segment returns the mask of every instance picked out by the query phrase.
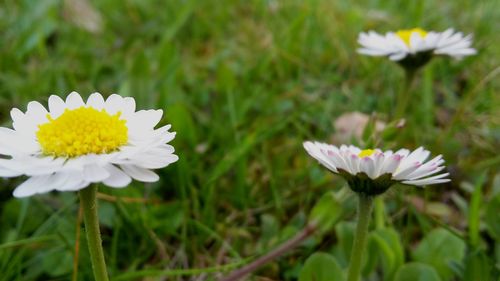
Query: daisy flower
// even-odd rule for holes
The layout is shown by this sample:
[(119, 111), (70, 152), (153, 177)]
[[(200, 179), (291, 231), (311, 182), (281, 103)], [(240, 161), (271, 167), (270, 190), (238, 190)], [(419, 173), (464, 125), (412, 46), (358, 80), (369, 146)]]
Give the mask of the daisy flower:
[(361, 46), (358, 50), (359, 53), (372, 56), (387, 56), (391, 60), (399, 62), (404, 66), (411, 66), (418, 67), (423, 65), (429, 61), (433, 55), (443, 55), (452, 57), (458, 59), (471, 55), (476, 54), (476, 50), (471, 47), (472, 41), (472, 35), (465, 36), (460, 32), (456, 32), (452, 29), (448, 29), (443, 32), (428, 31), (418, 28), (404, 30), (400, 30), (396, 32), (389, 32), (384, 35), (372, 31), (359, 33), (358, 42)]
[(444, 169), (442, 155), (426, 161), (431, 153), (421, 147), (411, 152), (406, 149), (401, 149), (395, 152), (376, 149), (361, 149), (352, 145), (343, 145), (339, 147), (323, 143), (306, 141), (303, 145), (309, 155), (316, 159), (324, 166), (334, 173), (342, 176), (348, 182), (349, 186), (356, 194), (358, 198), (358, 204), (357, 225), (354, 233), (353, 244), (349, 264), (347, 280), (360, 280), (363, 256), (366, 251), (366, 242), (369, 230), (369, 224), (375, 196), (383, 193), (395, 183), (400, 183), (408, 185), (421, 186), (441, 183), (450, 181), (447, 177), (449, 173), (439, 173)]
[(105, 100), (101, 94), (93, 93), (85, 103), (79, 93), (73, 92), (64, 100), (55, 95), (50, 96), (47, 109), (41, 104), (35, 101), (28, 103), (26, 113), (16, 108), (11, 110), (12, 123), (13, 129), (0, 126), (0, 176), (11, 177), (25, 175), (29, 178), (14, 190), (14, 197), (25, 197), (54, 190), (61, 191), (75, 191), (83, 189), (92, 183), (101, 182), (108, 186), (118, 188), (125, 187), (134, 179), (145, 182), (158, 182), (159, 176), (151, 170), (165, 167), (179, 159), (174, 153), (174, 147), (168, 144), (175, 137), (175, 133), (169, 131), (171, 124), (154, 129), (162, 117), (162, 110), (144, 110), (136, 111), (135, 99), (114, 94)]
[(391, 151), (382, 151), (379, 149), (367, 149), (363, 150), (353, 145), (348, 146), (344, 145), (338, 147), (323, 143), (306, 141), (303, 145), (309, 155), (316, 159), (324, 166), (334, 173), (340, 175), (345, 178), (351, 188), (356, 192), (363, 193), (367, 195), (377, 195), (383, 193), (393, 184), (398, 183), (407, 185), (420, 186), (442, 183), (450, 181), (447, 177), (450, 173), (439, 173), (445, 168), (443, 165), (444, 161), (440, 155), (426, 162), (431, 153), (421, 147), (412, 152), (406, 149), (401, 149), (395, 152)]

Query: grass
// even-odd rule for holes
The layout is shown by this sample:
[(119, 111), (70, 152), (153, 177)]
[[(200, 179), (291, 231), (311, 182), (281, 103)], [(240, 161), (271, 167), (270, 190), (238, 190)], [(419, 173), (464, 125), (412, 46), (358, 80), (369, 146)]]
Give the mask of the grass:
[[(31, 99), (46, 103), (50, 94), (65, 95), (74, 90), (86, 96), (95, 91), (108, 95), (112, 93), (135, 97), (139, 108), (162, 108), (165, 112), (163, 123), (171, 123), (178, 136), (173, 142), (180, 161), (160, 171), (162, 181), (152, 184), (135, 183), (122, 191), (101, 187), (100, 213), (105, 250), (110, 274), (117, 280), (215, 280), (217, 273), (248, 262), (300, 231), (305, 225), (309, 211), (325, 192), (342, 188), (345, 182), (330, 175), (306, 155), (301, 144), (308, 139), (330, 141), (335, 132), (333, 121), (342, 114), (349, 111), (376, 112), (384, 120), (394, 108), (395, 96), (402, 84), (403, 72), (387, 59), (360, 56), (355, 53), (357, 33), (373, 29), (381, 32), (415, 26), (441, 31), (449, 27), (474, 35), (474, 45), (480, 54), (460, 61), (437, 58), (417, 77), (418, 90), (407, 117), (409, 122), (395, 146), (415, 148), (421, 145), (445, 157), (453, 179), (451, 184), (420, 190), (398, 187), (385, 196), (389, 225), (400, 233), (407, 261), (420, 259), (410, 253), (428, 233), (443, 224), (455, 231), (465, 243), (471, 242), (468, 252), (480, 251), (491, 264), (499, 264), (498, 229), (489, 215), (497, 206), (485, 202), (494, 202), (499, 190), (500, 101), (498, 27), (500, 23), (500, 4), (496, 1), (409, 1), (405, 4), (387, 1), (263, 1), (210, 0), (206, 1), (93, 1), (91, 5), (102, 21), (96, 20), (91, 9), (74, 11), (76, 0), (6, 1), (0, 8), (0, 120), (4, 126), (10, 126), (9, 110), (13, 107), (24, 109)], [(53, 193), (20, 200), (12, 197), (13, 188), (23, 179), (3, 179), (0, 184), (0, 280), (70, 280), (73, 270), (74, 243), (80, 242), (78, 280), (92, 280), (84, 234), (76, 241), (78, 205), (77, 193)], [(336, 253), (352, 244), (342, 239), (340, 225), (320, 236), (316, 236), (291, 253), (259, 270), (255, 275), (277, 280), (296, 280), (306, 257), (317, 251)], [(453, 278), (465, 278), (467, 272), (463, 258)], [(354, 206), (348, 199), (345, 208), (346, 220), (353, 220)], [(91, 24), (97, 24), (99, 32), (90, 32)]]

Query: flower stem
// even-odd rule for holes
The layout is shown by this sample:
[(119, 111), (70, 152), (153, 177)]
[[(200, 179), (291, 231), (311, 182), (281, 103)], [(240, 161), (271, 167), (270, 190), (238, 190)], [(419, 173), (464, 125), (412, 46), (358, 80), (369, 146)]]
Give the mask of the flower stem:
[(80, 191), (80, 198), (83, 211), (86, 234), (94, 275), (95, 281), (108, 281), (108, 277), (102, 245), (97, 210), (97, 202), (96, 197), (97, 189), (97, 185), (91, 185)]
[(363, 254), (365, 250), (366, 240), (371, 212), (373, 204), (373, 197), (371, 196), (360, 193), (358, 193), (358, 220), (357, 225), (356, 232), (354, 237), (353, 246), (351, 253), (350, 263), (348, 273), (348, 281), (359, 281), (361, 271)]
[(374, 205), (374, 213), (375, 223), (376, 229), (381, 229), (385, 227), (385, 205), (382, 199), (383, 198), (379, 196), (374, 199), (375, 200)]
[(401, 92), (397, 98), (398, 98), (398, 102), (396, 106), (396, 110), (395, 117), (398, 119), (403, 117), (404, 116), (410, 100), (411, 94), (411, 87), (413, 83), (413, 81), (415, 77), (416, 71), (415, 69), (411, 69), (405, 68), (405, 81)]

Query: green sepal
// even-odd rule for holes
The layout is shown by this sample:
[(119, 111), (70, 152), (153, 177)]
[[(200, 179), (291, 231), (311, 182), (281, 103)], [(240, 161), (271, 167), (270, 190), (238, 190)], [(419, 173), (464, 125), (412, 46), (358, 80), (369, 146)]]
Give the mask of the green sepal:
[(409, 54), (403, 59), (396, 62), (408, 71), (415, 71), (417, 70), (426, 64), (431, 60), (433, 56), (433, 52), (431, 51), (428, 51), (424, 52), (419, 52), (415, 54)]
[(354, 192), (364, 194), (370, 196), (374, 196), (379, 195), (383, 193), (389, 189), (392, 185), (396, 183), (392, 178), (392, 174), (384, 174), (380, 176), (375, 179), (371, 179), (367, 174), (363, 172), (353, 175), (343, 170), (338, 169), (339, 173), (347, 182), (349, 186)]

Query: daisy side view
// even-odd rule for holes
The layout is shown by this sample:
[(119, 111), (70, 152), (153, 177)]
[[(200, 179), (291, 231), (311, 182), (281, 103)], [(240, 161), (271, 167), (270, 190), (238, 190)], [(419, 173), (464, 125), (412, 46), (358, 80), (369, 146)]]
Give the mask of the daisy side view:
[(450, 28), (443, 32), (427, 31), (420, 28), (412, 28), (414, 29), (401, 30), (394, 32), (389, 32), (383, 35), (373, 31), (359, 33), (358, 42), (361, 46), (358, 50), (359, 53), (371, 56), (386, 56), (391, 60), (397, 62), (406, 68), (418, 68), (424, 65), (434, 56), (447, 56), (458, 59), (478, 53), (472, 46), (472, 35), (465, 36), (460, 32), (456, 32)]
[(349, 266), (348, 281), (358, 281), (360, 277), (362, 254), (365, 250), (366, 240), (374, 197), (385, 192), (393, 185), (397, 183), (414, 186), (423, 186), (448, 182), (449, 173), (441, 173), (445, 168), (444, 161), (440, 155), (426, 162), (431, 153), (421, 147), (411, 152), (406, 149), (401, 149), (395, 152), (391, 151), (382, 151), (378, 149), (367, 149), (363, 150), (355, 146), (349, 146), (343, 145), (339, 147), (323, 143), (306, 141), (303, 145), (308, 154), (333, 173), (342, 176), (347, 182), (349, 186), (358, 196), (358, 219)]
[(357, 51), (361, 54), (372, 56), (382, 56), (387, 57), (391, 60), (396, 62), (404, 68), (405, 72), (405, 83), (399, 96), (395, 112), (395, 116), (399, 118), (403, 117), (410, 100), (410, 89), (417, 71), (429, 62), (433, 57), (440, 56), (446, 56), (458, 59), (478, 53), (472, 46), (472, 35), (465, 36), (460, 32), (456, 32), (452, 29), (448, 29), (444, 32), (426, 31), (420, 28), (412, 28), (414, 29), (401, 30), (394, 32), (389, 32), (383, 35), (373, 31), (359, 33), (358, 42), (361, 46)]

